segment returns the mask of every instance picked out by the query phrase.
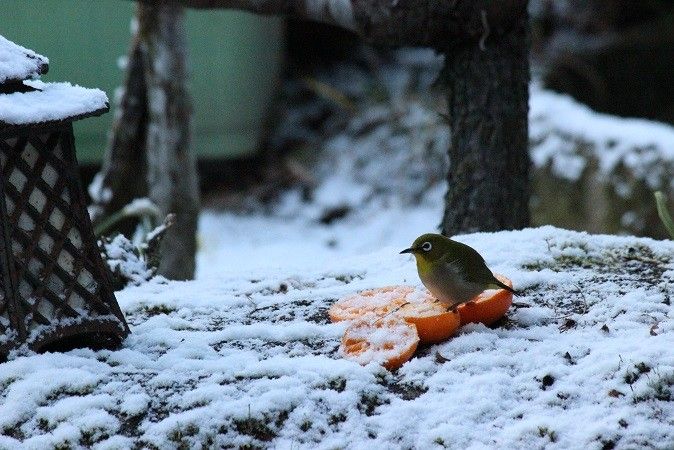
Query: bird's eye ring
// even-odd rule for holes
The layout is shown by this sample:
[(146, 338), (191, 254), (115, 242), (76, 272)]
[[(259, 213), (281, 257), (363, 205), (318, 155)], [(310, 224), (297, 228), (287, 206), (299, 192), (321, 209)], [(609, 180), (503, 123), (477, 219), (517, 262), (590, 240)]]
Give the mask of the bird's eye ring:
[(421, 249), (426, 252), (430, 251), (432, 249), (432, 245), (431, 243), (427, 241), (422, 244)]

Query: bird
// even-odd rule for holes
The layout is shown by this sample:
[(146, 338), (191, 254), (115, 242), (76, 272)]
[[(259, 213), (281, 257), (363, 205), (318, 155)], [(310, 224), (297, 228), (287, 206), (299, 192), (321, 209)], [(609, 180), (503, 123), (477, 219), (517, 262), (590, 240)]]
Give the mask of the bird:
[(483, 291), (490, 288), (505, 289), (515, 294), (516, 291), (496, 278), (486, 264), (482, 256), (472, 247), (439, 234), (427, 233), (418, 237), (409, 248), (402, 250), (401, 254), (410, 253), (415, 257), (419, 276), (424, 285), (434, 297), (450, 310), (455, 311), (457, 307), (472, 300)]

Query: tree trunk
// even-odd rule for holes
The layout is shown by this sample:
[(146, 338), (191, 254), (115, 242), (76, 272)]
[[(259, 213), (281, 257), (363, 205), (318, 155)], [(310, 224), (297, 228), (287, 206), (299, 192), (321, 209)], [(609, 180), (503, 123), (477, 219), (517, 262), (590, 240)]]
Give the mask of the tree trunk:
[(449, 236), (460, 232), (491, 231), (522, 228), (529, 225), (528, 201), (530, 192), (528, 142), (528, 90), (529, 74), (528, 51), (528, 18), (525, 5), (513, 12), (511, 25), (504, 29), (491, 29), (483, 11), (483, 34), (481, 39), (447, 49), (444, 77), (448, 87), (448, 118), (451, 131), (451, 141), (448, 153), (450, 165), (442, 233)]
[[(92, 222), (95, 224), (119, 210), (134, 199), (145, 196), (147, 191), (147, 183), (143, 175), (146, 171), (146, 163), (145, 140), (148, 116), (144, 68), (146, 56), (141, 47), (139, 37), (137, 33), (133, 38), (129, 53), (126, 76), (122, 95), (119, 101), (101, 171), (97, 176), (89, 189), (93, 202), (91, 210)], [(131, 234), (136, 223), (129, 219), (127, 223), (119, 224), (118, 229), (126, 234)]]
[(146, 142), (147, 154), (147, 180), (149, 197), (159, 208), (162, 214), (176, 213), (176, 222), (166, 233), (161, 244), (161, 260), (158, 273), (170, 279), (189, 279), (193, 277), (195, 268), (196, 234), (199, 205), (198, 182), (195, 157), (190, 147), (191, 107), (187, 86), (188, 79), (186, 58), (187, 50), (183, 8), (175, 5), (155, 6), (140, 3), (138, 13), (139, 29), (142, 45), (147, 55), (145, 62), (145, 78), (147, 89), (148, 121)]

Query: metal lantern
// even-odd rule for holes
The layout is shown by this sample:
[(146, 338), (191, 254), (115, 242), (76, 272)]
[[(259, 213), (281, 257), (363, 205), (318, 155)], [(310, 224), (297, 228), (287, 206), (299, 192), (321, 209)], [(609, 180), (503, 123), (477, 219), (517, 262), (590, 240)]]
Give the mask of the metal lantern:
[(65, 349), (79, 346), (108, 347), (118, 344), (130, 332), (114, 296), (107, 266), (102, 261), (86, 208), (86, 201), (79, 181), (72, 121), (108, 112), (108, 104), (106, 94), (97, 89), (87, 89), (65, 83), (44, 83), (35, 79), (48, 70), (48, 59), (0, 37), (0, 359), (13, 349), (26, 345), (36, 351)]

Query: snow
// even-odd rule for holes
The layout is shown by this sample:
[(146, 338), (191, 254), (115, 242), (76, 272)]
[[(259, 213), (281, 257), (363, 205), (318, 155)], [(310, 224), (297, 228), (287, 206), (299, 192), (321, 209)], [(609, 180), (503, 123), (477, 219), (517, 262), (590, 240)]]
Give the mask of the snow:
[(12, 42), (0, 35), (0, 84), (10, 81), (19, 81), (30, 78), (35, 78), (45, 69), (49, 62), (47, 58)]
[(119, 234), (110, 239), (104, 239), (103, 244), (105, 259), (111, 272), (125, 284), (129, 283), (137, 285), (147, 281), (154, 275), (154, 270), (148, 268), (147, 264), (133, 245), (124, 235)]
[(573, 153), (574, 142), (582, 141), (588, 143), (593, 156), (598, 161), (600, 171), (604, 174), (611, 173), (620, 162), (636, 174), (646, 178), (653, 178), (653, 162), (674, 161), (674, 126), (643, 119), (623, 118), (597, 112), (579, 103), (567, 95), (547, 91), (534, 84), (531, 89), (530, 104), (530, 139), (533, 143), (531, 154), (534, 163), (538, 168), (552, 161), (554, 173), (562, 178), (579, 179), (585, 166), (585, 159)]
[(348, 0), (310, 0), (306, 2), (306, 9), (307, 17), (318, 21), (329, 22), (333, 21), (338, 24), (347, 29), (355, 30), (356, 24), (352, 3)]
[(108, 105), (108, 97), (102, 90), (86, 88), (65, 82), (53, 83), (45, 83), (38, 80), (24, 81), (24, 84), (38, 90), (29, 92), (22, 92), (0, 95), (0, 124), (18, 125), (31, 124), (62, 120), (106, 109)]

